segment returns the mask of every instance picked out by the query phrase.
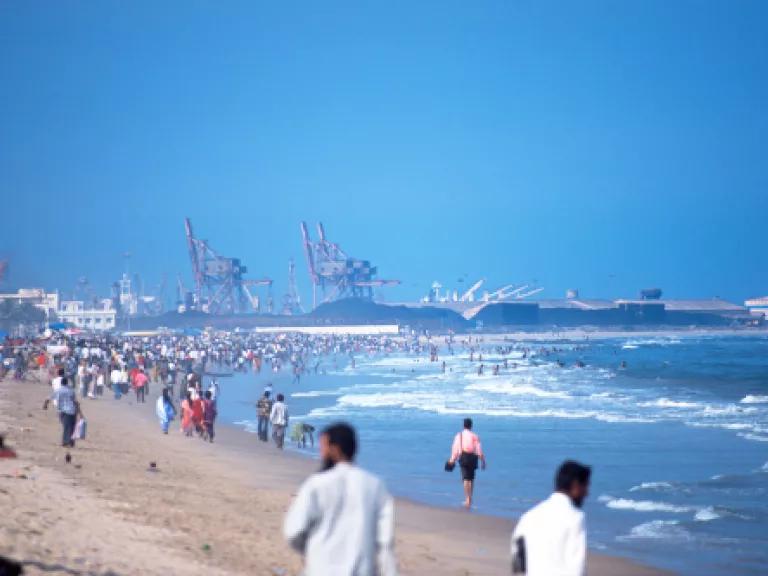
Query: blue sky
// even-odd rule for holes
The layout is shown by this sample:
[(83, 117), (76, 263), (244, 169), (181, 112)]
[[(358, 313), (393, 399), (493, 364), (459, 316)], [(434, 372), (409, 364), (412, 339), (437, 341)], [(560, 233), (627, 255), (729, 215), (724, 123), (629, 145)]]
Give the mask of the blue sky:
[(385, 292), (389, 299), (419, 297), (434, 280), (460, 287), (457, 279), (486, 277), (490, 285), (535, 280), (554, 298), (575, 287), (585, 296), (634, 295), (640, 287), (661, 286), (669, 296), (720, 296), (737, 299), (768, 292), (764, 239), (768, 206), (768, 4), (764, 2), (275, 2), (0, 2), (0, 192), (3, 202), (0, 256), (11, 258), (10, 286), (40, 285), (69, 292), (82, 275), (104, 293), (121, 272), (126, 250), (148, 286), (189, 273), (182, 218), (190, 216), (198, 232), (224, 254), (241, 256), (254, 276), (274, 277), (276, 297), (284, 290), (288, 257), (297, 258), (299, 286), (308, 294), (298, 222), (323, 220), (330, 235), (354, 256), (372, 259), (383, 277), (402, 279), (402, 287)]

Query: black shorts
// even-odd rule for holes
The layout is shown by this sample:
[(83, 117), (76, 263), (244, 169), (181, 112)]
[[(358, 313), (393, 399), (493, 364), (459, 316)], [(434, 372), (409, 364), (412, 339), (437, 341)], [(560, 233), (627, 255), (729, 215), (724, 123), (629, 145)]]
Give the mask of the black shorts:
[(474, 481), (476, 471), (476, 467), (470, 467), (460, 466), (463, 481)]
[(478, 466), (478, 461), (479, 459), (477, 455), (473, 453), (469, 453), (463, 452), (459, 459), (459, 463), (461, 470), (463, 481), (473, 481), (475, 478), (475, 473)]

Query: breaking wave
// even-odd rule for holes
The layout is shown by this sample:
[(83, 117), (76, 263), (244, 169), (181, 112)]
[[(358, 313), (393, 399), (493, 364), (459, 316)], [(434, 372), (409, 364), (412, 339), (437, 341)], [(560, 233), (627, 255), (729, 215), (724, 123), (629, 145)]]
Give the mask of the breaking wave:
[(639, 540), (641, 539), (675, 541), (679, 542), (686, 541), (691, 541), (693, 538), (691, 534), (675, 520), (654, 520), (632, 527), (628, 535), (619, 536), (617, 540)]
[(659, 491), (664, 490), (670, 490), (674, 488), (673, 484), (669, 482), (662, 481), (660, 482), (644, 482), (629, 489), (630, 492), (633, 492), (645, 490), (655, 490)]
[(741, 399), (739, 403), (746, 404), (759, 404), (768, 403), (768, 395), (752, 395), (750, 394)]
[(677, 514), (691, 512), (693, 508), (675, 505), (669, 503), (644, 500), (640, 501), (623, 498), (613, 498), (609, 495), (599, 496), (598, 501), (604, 503), (608, 508), (620, 510), (632, 510), (640, 512), (654, 512), (677, 513)]
[(659, 399), (652, 401), (640, 403), (639, 406), (646, 407), (676, 408), (695, 408), (700, 407), (699, 403), (687, 401), (677, 401), (666, 398), (659, 398)]

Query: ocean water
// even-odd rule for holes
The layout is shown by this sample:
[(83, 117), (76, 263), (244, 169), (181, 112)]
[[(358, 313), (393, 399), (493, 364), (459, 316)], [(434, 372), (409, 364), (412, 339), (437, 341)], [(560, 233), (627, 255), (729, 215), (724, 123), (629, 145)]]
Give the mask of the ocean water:
[[(574, 458), (593, 466), (592, 494), (586, 506), (590, 548), (689, 574), (768, 574), (768, 337), (740, 337), (646, 338), (520, 343), (508, 357), (510, 367), (494, 377), (490, 367), (504, 360), (490, 351), (484, 352), (485, 375), (477, 375), (478, 362), (457, 347), (455, 356), (441, 350), (440, 361), (446, 360), (447, 372), (422, 355), (356, 356), (356, 365), (335, 366), (331, 358), (324, 361), (325, 374), (308, 375), (295, 387), (288, 372), (239, 375), (222, 380), (221, 419), (255, 430), (254, 404), (267, 381), (286, 394), (291, 414), (318, 427), (343, 418), (358, 427), (361, 443), (360, 464), (383, 476), (394, 494), (436, 505), (458, 508), (462, 499), (460, 476), (442, 471), (453, 438), (465, 416), (472, 417), (488, 458), (488, 471), (478, 472), (476, 511), (515, 518), (550, 493), (554, 470), (563, 459)], [(524, 359), (522, 348), (534, 351)]]

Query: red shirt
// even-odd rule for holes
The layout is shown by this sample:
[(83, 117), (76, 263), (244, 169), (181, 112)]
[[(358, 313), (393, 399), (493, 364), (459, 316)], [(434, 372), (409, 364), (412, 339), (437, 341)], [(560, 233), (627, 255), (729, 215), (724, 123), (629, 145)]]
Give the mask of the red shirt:
[(147, 384), (148, 380), (147, 376), (142, 372), (137, 372), (134, 378), (134, 387), (139, 388), (143, 387)]

